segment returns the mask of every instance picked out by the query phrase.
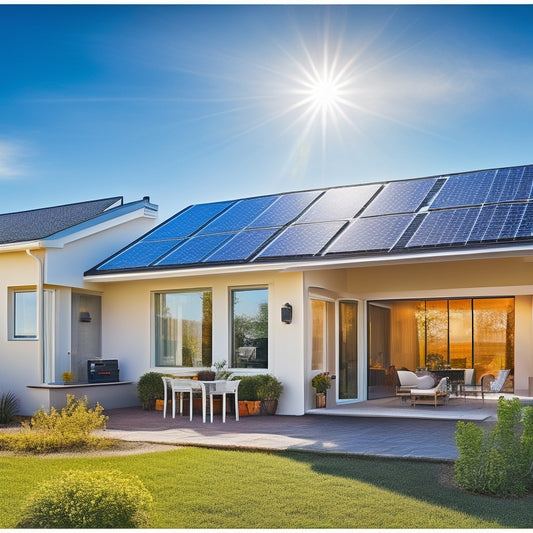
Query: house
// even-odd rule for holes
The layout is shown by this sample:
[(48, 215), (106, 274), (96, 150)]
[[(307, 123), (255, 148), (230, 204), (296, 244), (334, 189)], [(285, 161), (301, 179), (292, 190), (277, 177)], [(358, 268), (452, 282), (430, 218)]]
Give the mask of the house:
[[(122, 196), (14, 213), (0, 214), (0, 392), (13, 391), (21, 402), (20, 411), (24, 414), (31, 414), (41, 406), (62, 405), (67, 392), (82, 395), (89, 389), (78, 383), (87, 382), (87, 359), (105, 356), (101, 344), (101, 294), (83, 278), (83, 272), (152, 228), (156, 225), (157, 207), (146, 197), (139, 201), (124, 204)], [(99, 397), (105, 396), (107, 405), (119, 406), (136, 398), (134, 383), (99, 389)], [(74, 382), (70, 388), (62, 386), (62, 373), (70, 370)]]
[(332, 405), (394, 395), (395, 370), (448, 366), (461, 369), (473, 368), (477, 377), (503, 369), (512, 369), (511, 391), (528, 393), (528, 378), (533, 375), (533, 165), (287, 193), (189, 206), (87, 271), (82, 282), (102, 298), (102, 349), (120, 360), (121, 379), (133, 381), (148, 370), (187, 375), (225, 360), (231, 369), (243, 374), (270, 371), (285, 384), (278, 410), (280, 414), (302, 415), (315, 405), (311, 379), (317, 372), (328, 371), (336, 378), (327, 402)]

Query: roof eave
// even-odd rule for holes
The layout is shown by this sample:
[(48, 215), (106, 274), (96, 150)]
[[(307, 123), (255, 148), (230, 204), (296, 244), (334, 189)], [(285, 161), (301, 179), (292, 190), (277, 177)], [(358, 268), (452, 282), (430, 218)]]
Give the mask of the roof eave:
[(47, 247), (42, 240), (33, 241), (19, 242), (4, 244), (0, 244), (0, 253), (23, 252), (28, 249), (34, 250), (33, 249), (45, 248)]
[(174, 269), (164, 269), (94, 274), (88, 274), (84, 276), (86, 282), (118, 282), (157, 279), (259, 272), (291, 272), (330, 269), (353, 268), (359, 268), (416, 263), (424, 262), (429, 263), (512, 257), (533, 257), (533, 243), (520, 246), (494, 247), (490, 248), (447, 251), (424, 252), (405, 254), (359, 257), (328, 258), (308, 260), (252, 263), (233, 265), (222, 265), (207, 267), (198, 267)]

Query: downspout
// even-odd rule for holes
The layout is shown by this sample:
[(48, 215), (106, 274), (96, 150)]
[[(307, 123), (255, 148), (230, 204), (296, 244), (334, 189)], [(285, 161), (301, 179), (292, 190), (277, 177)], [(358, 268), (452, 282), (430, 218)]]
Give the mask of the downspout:
[(44, 263), (42, 259), (31, 252), (30, 249), (26, 249), (26, 253), (37, 261), (39, 266), (38, 271), (37, 294), (37, 327), (38, 345), (40, 364), (40, 369), (41, 383), (45, 383), (45, 359), (44, 340), (43, 336), (44, 332)]

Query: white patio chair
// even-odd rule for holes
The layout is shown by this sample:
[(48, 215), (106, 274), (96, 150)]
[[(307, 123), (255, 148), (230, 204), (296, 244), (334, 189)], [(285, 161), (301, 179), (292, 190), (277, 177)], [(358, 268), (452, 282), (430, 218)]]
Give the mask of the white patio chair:
[(447, 402), (449, 394), (448, 387), (448, 377), (443, 377), (440, 381), (437, 386), (429, 389), (411, 389), (411, 404), (414, 408), (417, 399), (433, 399), (434, 406), (437, 407), (439, 398), (443, 398), (445, 405)]
[(189, 393), (189, 401), (190, 421), (192, 421), (193, 415), (193, 387), (192, 380), (188, 379), (174, 378), (171, 380), (172, 402), (172, 415), (175, 419), (176, 405), (176, 395), (179, 394), (180, 402), (180, 414), (184, 413), (183, 412), (183, 393)]
[(411, 394), (411, 390), (415, 388), (420, 389), (428, 389), (434, 386), (434, 378), (429, 375), (418, 376), (413, 372), (405, 370), (398, 370), (396, 373), (398, 381), (396, 389), (396, 395), (401, 397), (403, 402)]
[(224, 424), (226, 420), (226, 394), (235, 394), (235, 405), (236, 421), (239, 421), (238, 389), (240, 380), (227, 381), (225, 380), (221, 380), (215, 382), (215, 387), (211, 388), (208, 393), (210, 400), (210, 421), (213, 422), (213, 396), (222, 396), (222, 420)]
[(163, 385), (164, 389), (164, 398), (163, 413), (163, 417), (166, 418), (166, 412), (168, 400), (168, 390), (171, 389), (171, 380), (172, 378), (164, 376), (162, 376)]
[(501, 392), (510, 373), (510, 370), (506, 369), (507, 370), (500, 370), (496, 379), (492, 374), (486, 374), (482, 376), (479, 385), (471, 385), (465, 386), (463, 391), (465, 395), (465, 397), (470, 394), (477, 396), (477, 392), (481, 392), (482, 400), (484, 405), (484, 397), (486, 392), (495, 392), (493, 393)]

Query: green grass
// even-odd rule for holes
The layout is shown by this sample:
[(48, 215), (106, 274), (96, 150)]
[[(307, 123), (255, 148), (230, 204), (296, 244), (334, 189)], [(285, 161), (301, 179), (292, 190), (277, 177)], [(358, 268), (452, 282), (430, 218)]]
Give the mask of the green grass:
[(137, 474), (153, 496), (155, 505), (152, 527), (159, 528), (499, 528), (533, 528), (533, 498), (501, 499), (463, 493), (451, 483), (452, 465), (434, 462), (393, 460), (301, 453), (260, 453), (191, 448), (141, 455), (98, 458), (0, 457), (0, 528), (13, 528), (18, 522), (22, 502), (38, 483), (68, 469), (100, 470), (117, 469), (126, 474)]

